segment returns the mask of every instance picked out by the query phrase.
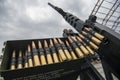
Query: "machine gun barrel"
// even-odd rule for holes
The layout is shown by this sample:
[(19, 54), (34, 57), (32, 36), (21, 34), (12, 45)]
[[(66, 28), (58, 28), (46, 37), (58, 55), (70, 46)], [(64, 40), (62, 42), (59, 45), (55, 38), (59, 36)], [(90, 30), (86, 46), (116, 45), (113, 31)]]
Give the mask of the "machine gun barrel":
[(65, 13), (62, 9), (55, 6), (50, 3), (47, 4), (50, 6), (63, 16), (65, 16), (66, 12)]
[(62, 10), (62, 9), (52, 5), (53, 4), (49, 3), (47, 4), (49, 5), (56, 10), (56, 11), (62, 15), (65, 20), (79, 32), (81, 32), (81, 30), (82, 30), (84, 26), (83, 27), (84, 23), (84, 22), (75, 16), (69, 13)]

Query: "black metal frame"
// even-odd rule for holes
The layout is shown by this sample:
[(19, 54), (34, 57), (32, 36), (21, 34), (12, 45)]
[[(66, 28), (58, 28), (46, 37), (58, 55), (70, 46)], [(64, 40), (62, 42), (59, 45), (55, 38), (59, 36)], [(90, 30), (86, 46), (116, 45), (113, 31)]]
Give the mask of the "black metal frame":
[(82, 66), (82, 70), (84, 71), (80, 72), (80, 80), (105, 80), (101, 75), (96, 69), (90, 62), (91, 61), (86, 60), (88, 61)]
[(106, 80), (114, 80), (112, 74), (114, 74), (119, 80), (120, 78), (120, 71), (119, 73), (120, 69), (119, 70), (120, 64), (119, 66), (120, 62), (120, 49), (119, 51), (120, 43), (120, 35), (109, 28), (98, 23), (94, 23), (93, 21), (93, 25), (90, 26), (94, 26), (93, 28), (99, 33), (105, 36), (105, 38), (100, 46), (100, 50), (99, 48), (98, 53), (100, 56), (101, 61), (103, 68), (105, 74)]
[(110, 67), (106, 65), (108, 64), (102, 59), (101, 60), (101, 61), (103, 68), (105, 74), (106, 80), (113, 80), (113, 78), (111, 72), (108, 68)]

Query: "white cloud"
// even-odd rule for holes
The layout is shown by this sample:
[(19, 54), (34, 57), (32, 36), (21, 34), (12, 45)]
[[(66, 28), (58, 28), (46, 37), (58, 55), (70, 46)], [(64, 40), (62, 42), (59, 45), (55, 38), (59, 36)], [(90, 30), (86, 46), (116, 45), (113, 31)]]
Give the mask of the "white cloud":
[(89, 0), (56, 0), (58, 1), (54, 0), (0, 0), (0, 20), (0, 33), (1, 31), (0, 38), (0, 50), (2, 47), (2, 45), (4, 41), (18, 39), (31, 39), (38, 38), (57, 37), (61, 37), (63, 32), (62, 32), (64, 28), (70, 28), (74, 29), (62, 18), (63, 17), (59, 14), (53, 9), (49, 6), (48, 6), (47, 2), (50, 2), (59, 7), (60, 7), (67, 12), (73, 13), (73, 14), (77, 16), (81, 19), (83, 20), (87, 19), (91, 11), (93, 6), (94, 6), (92, 1), (91, 3), (91, 0), (87, 1)]

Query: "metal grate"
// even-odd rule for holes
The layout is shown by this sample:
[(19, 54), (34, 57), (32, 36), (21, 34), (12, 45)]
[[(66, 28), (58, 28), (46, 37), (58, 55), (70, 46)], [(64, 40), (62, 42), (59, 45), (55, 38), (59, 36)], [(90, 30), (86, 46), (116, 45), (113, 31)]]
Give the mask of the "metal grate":
[(120, 0), (108, 0), (110, 1), (106, 0), (98, 0), (95, 5), (94, 9), (92, 10), (91, 15), (96, 15), (97, 17), (97, 22), (101, 23), (101, 24), (106, 26), (114, 30), (119, 33), (120, 33)]

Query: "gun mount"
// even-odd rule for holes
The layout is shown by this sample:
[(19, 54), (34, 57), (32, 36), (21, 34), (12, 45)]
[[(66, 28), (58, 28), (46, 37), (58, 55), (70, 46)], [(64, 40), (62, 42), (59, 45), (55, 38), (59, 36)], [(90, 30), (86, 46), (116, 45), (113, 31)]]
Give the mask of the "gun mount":
[[(120, 34), (119, 34), (115, 32), (109, 28), (96, 22), (97, 17), (93, 15), (90, 15), (88, 20), (85, 21), (87, 22), (84, 22), (75, 16), (67, 12), (65, 12), (60, 8), (56, 7), (52, 7), (60, 13), (66, 21), (80, 33), (81, 33), (84, 28), (85, 27), (89, 27), (93, 29), (95, 31), (99, 33), (104, 36), (105, 36), (105, 38), (101, 44), (99, 50), (97, 52), (99, 55), (100, 56), (103, 67), (105, 74), (107, 80), (113, 80), (111, 73), (112, 73), (117, 77), (120, 79)], [(66, 14), (61, 14), (61, 12), (61, 11), (65, 13)]]

